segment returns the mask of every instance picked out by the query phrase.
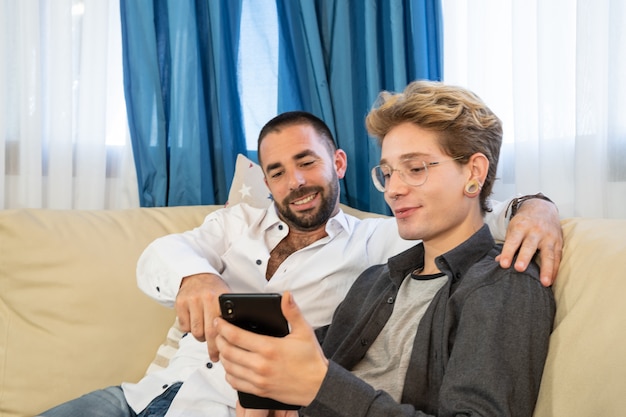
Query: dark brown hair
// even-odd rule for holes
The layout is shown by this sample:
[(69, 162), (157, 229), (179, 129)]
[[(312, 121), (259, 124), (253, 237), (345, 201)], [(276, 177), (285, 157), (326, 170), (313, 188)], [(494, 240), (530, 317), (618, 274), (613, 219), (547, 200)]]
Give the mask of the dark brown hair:
[(324, 143), (332, 156), (337, 149), (332, 133), (326, 123), (314, 115), (310, 113), (302, 111), (288, 111), (280, 114), (269, 121), (264, 125), (259, 134), (257, 148), (259, 161), (261, 161), (260, 146), (264, 138), (270, 133), (279, 132), (284, 128), (296, 125), (307, 125), (312, 127), (318, 134), (320, 138), (324, 139)]

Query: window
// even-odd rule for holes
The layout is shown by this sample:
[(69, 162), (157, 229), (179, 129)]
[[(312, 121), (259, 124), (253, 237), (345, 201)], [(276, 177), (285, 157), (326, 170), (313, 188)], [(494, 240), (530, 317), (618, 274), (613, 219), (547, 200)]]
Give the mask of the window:
[(242, 12), (239, 55), (239, 86), (242, 98), (244, 125), (247, 147), (252, 158), (256, 159), (258, 133), (264, 124), (276, 115), (277, 107), (278, 46), (278, 28), (276, 6), (274, 2), (260, 2), (252, 0), (244, 0), (242, 6)]

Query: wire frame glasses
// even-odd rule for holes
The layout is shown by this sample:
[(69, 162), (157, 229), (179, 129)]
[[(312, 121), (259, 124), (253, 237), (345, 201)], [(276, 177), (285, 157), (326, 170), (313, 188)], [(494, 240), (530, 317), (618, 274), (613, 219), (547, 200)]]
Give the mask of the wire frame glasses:
[(422, 160), (414, 159), (403, 160), (399, 168), (393, 168), (387, 164), (378, 165), (373, 168), (371, 172), (372, 181), (376, 189), (381, 192), (385, 192), (392, 173), (397, 172), (401, 180), (408, 185), (417, 187), (422, 185), (427, 181), (429, 168), (435, 167), (445, 162), (453, 161), (461, 159), (463, 157), (457, 157), (448, 160), (433, 162), (426, 162)]

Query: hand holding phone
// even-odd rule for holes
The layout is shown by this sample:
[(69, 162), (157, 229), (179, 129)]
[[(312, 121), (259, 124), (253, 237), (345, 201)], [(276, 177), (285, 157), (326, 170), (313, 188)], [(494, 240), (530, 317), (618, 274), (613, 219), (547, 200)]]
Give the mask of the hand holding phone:
[[(219, 296), (219, 300), (222, 317), (231, 323), (246, 330), (273, 337), (283, 337), (289, 334), (288, 322), (282, 314), (281, 305), (281, 294), (273, 293), (226, 293)], [(239, 402), (244, 408), (274, 410), (297, 410), (301, 406), (286, 404), (272, 399), (238, 391)]]

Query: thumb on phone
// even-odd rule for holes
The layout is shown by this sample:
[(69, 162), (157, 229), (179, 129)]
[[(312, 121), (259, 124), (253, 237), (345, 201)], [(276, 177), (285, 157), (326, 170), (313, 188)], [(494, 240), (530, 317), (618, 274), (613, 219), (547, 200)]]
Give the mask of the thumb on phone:
[(285, 319), (290, 323), (292, 333), (294, 329), (303, 325), (308, 327), (308, 324), (305, 319), (300, 310), (298, 305), (297, 305), (291, 292), (285, 291), (282, 296), (281, 307)]
[[(281, 380), (284, 396), (279, 399), (289, 404), (308, 405), (313, 401), (327, 373), (329, 361), (325, 356), (316, 336), (313, 328), (306, 320), (290, 292), (286, 291), (282, 296), (281, 307), (283, 314), (290, 326), (290, 334), (284, 338), (289, 340), (289, 345), (283, 354), (279, 367), (278, 376)], [(285, 417), (291, 417), (293, 414), (285, 414)], [(297, 389), (293, 384), (297, 380)], [(276, 413), (276, 417), (281, 415)]]
[(290, 332), (292, 335), (296, 335), (301, 338), (313, 339), (317, 345), (317, 339), (315, 336), (314, 330), (305, 318), (295, 300), (292, 293), (288, 291), (286, 291), (282, 294), (281, 307), (282, 312), (290, 327)]

